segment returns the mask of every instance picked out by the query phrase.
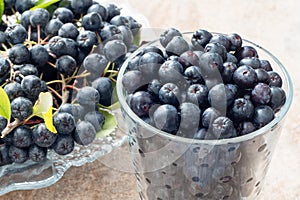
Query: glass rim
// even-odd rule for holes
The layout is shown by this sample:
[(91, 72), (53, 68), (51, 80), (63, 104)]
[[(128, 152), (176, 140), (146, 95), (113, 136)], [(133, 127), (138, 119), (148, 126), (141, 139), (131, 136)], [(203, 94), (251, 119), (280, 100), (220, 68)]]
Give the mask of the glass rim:
[[(287, 70), (281, 62), (271, 52), (259, 45), (246, 39), (241, 39), (248, 43), (261, 50), (269, 56), (279, 67), (284, 76), (283, 78), (287, 88), (285, 92), (286, 92), (286, 101), (274, 118), (273, 120), (263, 127), (259, 129), (248, 134), (231, 138), (223, 139), (203, 140), (191, 138), (187, 138), (171, 134), (158, 129), (145, 122), (132, 111), (127, 102), (123, 93), (122, 79), (129, 61), (132, 58), (140, 53), (143, 48), (159, 41), (159, 39), (156, 39), (140, 46), (137, 50), (130, 55), (122, 65), (119, 71), (117, 80), (116, 84), (117, 94), (119, 101), (120, 105), (124, 110), (130, 118), (148, 130), (154, 133), (164, 137), (173, 141), (192, 144), (198, 144), (217, 145), (234, 143), (238, 143), (250, 140), (271, 130), (276, 127), (278, 123), (282, 121), (288, 112), (293, 100), (293, 85), (291, 77)], [(222, 33), (210, 32), (213, 34), (226, 35)], [(191, 34), (194, 32), (184, 32), (182, 34)]]

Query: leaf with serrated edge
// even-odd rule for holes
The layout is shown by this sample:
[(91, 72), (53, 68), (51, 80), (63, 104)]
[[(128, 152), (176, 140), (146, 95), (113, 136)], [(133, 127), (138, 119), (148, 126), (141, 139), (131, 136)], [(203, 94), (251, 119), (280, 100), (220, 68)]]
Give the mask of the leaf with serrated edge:
[(33, 10), (37, 8), (46, 8), (53, 4), (54, 4), (60, 1), (61, 0), (40, 0), (36, 2), (35, 6), (30, 9), (31, 10)]
[(10, 121), (11, 113), (10, 101), (8, 96), (2, 87), (0, 87), (0, 115), (9, 121)]
[(107, 136), (115, 131), (117, 126), (117, 120), (115, 116), (113, 114), (106, 110), (99, 108), (99, 110), (105, 117), (105, 122), (101, 130), (97, 133), (96, 137), (98, 138), (102, 138)]
[(37, 116), (44, 119), (46, 126), (48, 130), (54, 133), (58, 133), (57, 132), (53, 124), (52, 115), (52, 109), (53, 101), (52, 96), (50, 92), (41, 92), (38, 99), (35, 104), (33, 108), (33, 115)]

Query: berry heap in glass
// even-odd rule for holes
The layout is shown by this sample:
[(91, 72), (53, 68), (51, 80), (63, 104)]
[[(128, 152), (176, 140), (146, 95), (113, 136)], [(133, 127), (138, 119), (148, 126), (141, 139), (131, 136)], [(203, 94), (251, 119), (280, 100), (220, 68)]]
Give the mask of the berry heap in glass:
[(123, 76), (122, 83), (129, 95), (127, 99), (128, 104), (134, 113), (146, 122), (160, 130), (182, 137), (204, 140), (213, 140), (233, 138), (248, 134), (263, 127), (273, 120), (276, 114), (284, 104), (286, 100), (286, 94), (282, 88), (282, 80), (279, 74), (273, 70), (269, 61), (259, 57), (258, 53), (254, 47), (242, 44), (242, 38), (236, 33), (226, 35), (220, 34), (213, 34), (201, 28), (193, 33), (190, 41), (184, 38), (184, 35), (174, 28), (170, 28), (163, 32), (159, 39), (162, 48), (150, 44), (128, 62), (127, 70)]
[(106, 119), (101, 108), (109, 108), (113, 103), (113, 92), (115, 85), (115, 80), (119, 67), (126, 58), (126, 54), (134, 50), (133, 42), (141, 26), (137, 21), (130, 16), (120, 16), (120, 8), (113, 4), (101, 4), (91, 0), (76, 1), (58, 1), (45, 9), (34, 5), (33, 1), (15, 0), (17, 1), (5, 1), (4, 17), (0, 27), (0, 91), (1, 95), (0, 128), (1, 137), (0, 142), (0, 166), (12, 163), (22, 163), (28, 160), (36, 162), (43, 162), (47, 157), (47, 153), (50, 149), (60, 155), (65, 155), (71, 153), (76, 145), (90, 145), (94, 140), (97, 133), (101, 132)]

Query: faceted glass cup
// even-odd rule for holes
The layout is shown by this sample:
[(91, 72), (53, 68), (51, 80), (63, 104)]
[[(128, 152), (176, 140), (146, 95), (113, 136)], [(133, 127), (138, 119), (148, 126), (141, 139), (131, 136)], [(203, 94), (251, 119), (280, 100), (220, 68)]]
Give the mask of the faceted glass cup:
[[(251, 46), (256, 49), (260, 57), (269, 61), (272, 67), (283, 79), (283, 88), (286, 93), (286, 101), (284, 105), (271, 122), (262, 128), (256, 131), (246, 135), (228, 139), (212, 140), (201, 140), (185, 138), (170, 134), (157, 129), (140, 119), (130, 108), (126, 101), (128, 94), (122, 84), (122, 78), (127, 69), (129, 63), (132, 58), (140, 53), (146, 47), (150, 45), (161, 47), (159, 40), (148, 42), (132, 54), (123, 65), (120, 70), (117, 82), (117, 91), (120, 104), (126, 132), (129, 138), (129, 145), (140, 197), (141, 200), (167, 200), (171, 199), (178, 200), (187, 199), (191, 200), (206, 199), (230, 199), (234, 200), (241, 199), (253, 200), (259, 199), (265, 177), (267, 173), (275, 147), (280, 135), (283, 126), (284, 120), (292, 102), (293, 92), (292, 81), (286, 69), (280, 61), (267, 50), (252, 42), (244, 39), (243, 45)], [(191, 38), (192, 33), (185, 33), (183, 37)]]

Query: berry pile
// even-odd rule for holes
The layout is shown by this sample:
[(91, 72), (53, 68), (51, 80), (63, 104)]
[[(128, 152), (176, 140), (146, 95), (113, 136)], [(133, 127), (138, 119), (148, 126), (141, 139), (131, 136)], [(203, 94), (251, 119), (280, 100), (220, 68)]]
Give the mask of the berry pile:
[(161, 46), (155, 45), (149, 45), (144, 48), (128, 62), (127, 70), (123, 76), (122, 83), (129, 95), (127, 100), (128, 104), (134, 113), (146, 122), (159, 129), (169, 133), (188, 138), (203, 139), (223, 139), (241, 136), (261, 128), (270, 122), (286, 101), (286, 95), (282, 87), (282, 80), (279, 74), (273, 70), (269, 61), (259, 58), (257, 51), (253, 46), (243, 45), (243, 39), (236, 33), (225, 35), (212, 33), (202, 29), (195, 31), (189, 42), (181, 32), (174, 28), (170, 28), (163, 32), (159, 39)]
[[(135, 48), (133, 42), (138, 33), (141, 26), (137, 21), (130, 16), (122, 16), (118, 7), (114, 4), (103, 4), (90, 0), (81, 0), (61, 1), (51, 5), (52, 11), (42, 8), (29, 9), (34, 6), (33, 1), (15, 0), (17, 1), (5, 1), (4, 19), (1, 23), (0, 36), (0, 89), (6, 93), (0, 98), (4, 101), (6, 95), (9, 102), (10, 117), (0, 116), (0, 166), (13, 162), (22, 163), (29, 159), (36, 162), (45, 161), (49, 149), (53, 150), (60, 155), (66, 155), (73, 151), (75, 144), (87, 145), (93, 142), (97, 132), (101, 131), (105, 122), (105, 116), (99, 107), (108, 107), (112, 105), (114, 84), (118, 69), (126, 58), (126, 54), (132, 52)], [(44, 103), (40, 98), (47, 93), (51, 95), (51, 107), (50, 113), (51, 119), (47, 121), (45, 116), (35, 115), (35, 108)], [(19, 17), (16, 23), (11, 22), (15, 17)]]

